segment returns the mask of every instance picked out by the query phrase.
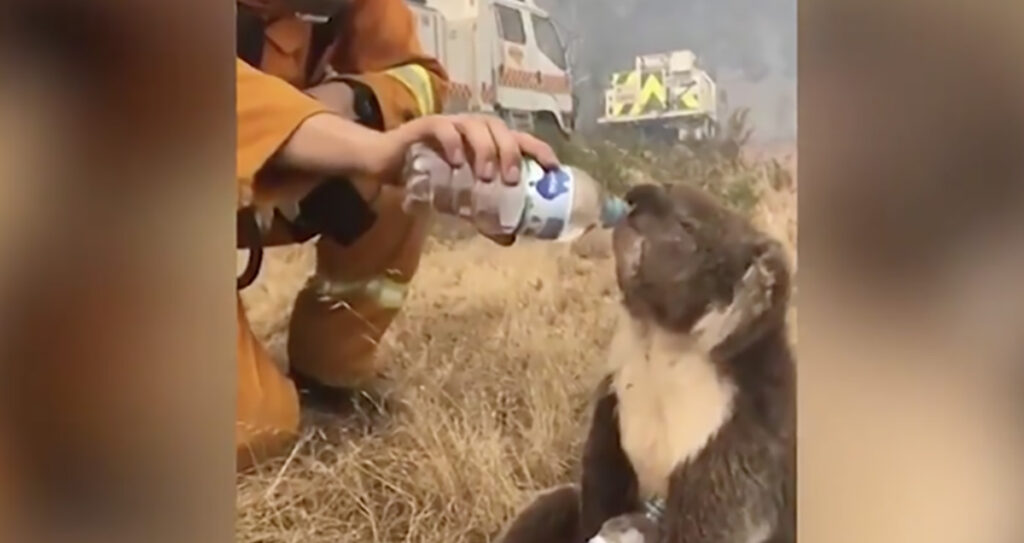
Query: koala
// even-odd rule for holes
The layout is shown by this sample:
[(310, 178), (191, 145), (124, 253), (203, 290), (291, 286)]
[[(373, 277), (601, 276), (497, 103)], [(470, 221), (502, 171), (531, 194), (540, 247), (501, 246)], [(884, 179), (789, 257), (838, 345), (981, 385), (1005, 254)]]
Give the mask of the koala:
[(758, 231), (744, 218), (696, 187), (643, 185), (631, 189), (625, 197), (632, 211), (613, 231), (613, 248), (618, 286), (622, 297), (620, 319), (609, 349), (607, 371), (598, 388), (583, 453), (581, 481), (546, 492), (521, 512), (503, 533), (503, 543), (549, 542), (554, 543), (787, 543), (795, 540), (795, 362), (787, 335), (786, 318), (791, 286), (790, 272), (781, 244)]

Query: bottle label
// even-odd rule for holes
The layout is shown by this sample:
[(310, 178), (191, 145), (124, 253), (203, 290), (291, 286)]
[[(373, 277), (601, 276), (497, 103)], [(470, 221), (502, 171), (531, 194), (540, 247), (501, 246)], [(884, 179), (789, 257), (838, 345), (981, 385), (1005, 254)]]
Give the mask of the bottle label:
[(531, 160), (524, 160), (523, 169), (523, 181), (526, 185), (525, 207), (520, 228), (518, 233), (540, 239), (553, 240), (560, 237), (571, 219), (573, 193), (575, 186), (572, 171), (564, 167), (546, 172), (538, 163)]

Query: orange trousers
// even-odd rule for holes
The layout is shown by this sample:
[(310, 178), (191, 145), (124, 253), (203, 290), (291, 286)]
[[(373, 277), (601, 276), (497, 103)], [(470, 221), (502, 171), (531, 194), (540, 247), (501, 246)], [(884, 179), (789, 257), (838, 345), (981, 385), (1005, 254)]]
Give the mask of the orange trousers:
[[(417, 268), (429, 227), (430, 215), (409, 215), (401, 210), (401, 189), (385, 186), (374, 207), (378, 215), (375, 225), (352, 245), (342, 246), (325, 239), (317, 241), (317, 271), (297, 297), (289, 328), (288, 354), (290, 367), (323, 384), (340, 387), (359, 387), (374, 377), (379, 368), (376, 356), (378, 343), (399, 312), (406, 288)], [(238, 391), (236, 429), (236, 453), (239, 470), (264, 459), (281, 454), (291, 445), (298, 431), (300, 406), (295, 385), (275, 363), (252, 331), (240, 298), (238, 302)]]

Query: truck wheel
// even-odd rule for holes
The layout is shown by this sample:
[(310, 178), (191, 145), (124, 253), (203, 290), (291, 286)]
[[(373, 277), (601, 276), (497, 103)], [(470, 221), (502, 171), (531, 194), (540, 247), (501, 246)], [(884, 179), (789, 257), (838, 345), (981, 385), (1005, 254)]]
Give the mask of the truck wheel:
[(705, 132), (708, 140), (712, 140), (717, 139), (718, 135), (718, 124), (712, 119), (709, 118), (705, 120)]
[(693, 136), (694, 140), (698, 143), (700, 143), (706, 140), (706, 128), (704, 124), (700, 124), (694, 129)]

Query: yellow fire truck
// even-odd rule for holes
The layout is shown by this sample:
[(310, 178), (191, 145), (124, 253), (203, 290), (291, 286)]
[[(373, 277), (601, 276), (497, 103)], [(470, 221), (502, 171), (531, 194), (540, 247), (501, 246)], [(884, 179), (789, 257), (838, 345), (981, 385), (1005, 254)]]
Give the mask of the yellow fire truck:
[(716, 136), (719, 121), (717, 85), (708, 73), (699, 67), (695, 53), (689, 50), (679, 50), (674, 52), (638, 56), (632, 70), (612, 74), (610, 86), (605, 92), (605, 113), (597, 122), (604, 125), (620, 125), (636, 127), (648, 133), (670, 134), (684, 142), (709, 140)]

